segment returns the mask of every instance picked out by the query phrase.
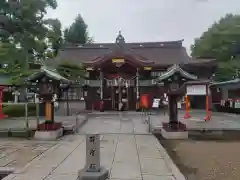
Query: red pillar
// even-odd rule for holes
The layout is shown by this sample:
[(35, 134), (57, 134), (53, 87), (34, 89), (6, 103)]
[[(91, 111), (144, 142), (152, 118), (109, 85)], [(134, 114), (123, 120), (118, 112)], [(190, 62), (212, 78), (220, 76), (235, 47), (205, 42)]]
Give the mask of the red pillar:
[(209, 98), (208, 85), (206, 85), (206, 116), (205, 114), (204, 120), (206, 121), (210, 120), (209, 106)]
[(2, 119), (6, 117), (8, 116), (4, 114), (3, 115), (2, 106), (2, 98), (3, 94), (4, 86), (0, 86), (0, 119)]

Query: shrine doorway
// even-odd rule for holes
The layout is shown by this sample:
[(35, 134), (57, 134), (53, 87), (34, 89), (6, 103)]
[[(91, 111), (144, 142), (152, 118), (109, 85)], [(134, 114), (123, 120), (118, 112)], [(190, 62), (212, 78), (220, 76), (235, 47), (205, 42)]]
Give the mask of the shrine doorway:
[(107, 86), (110, 87), (111, 91), (111, 109), (114, 110), (132, 110), (133, 108), (133, 104), (132, 106), (134, 99), (133, 97), (134, 93), (134, 89), (133, 87), (135, 83), (134, 79), (125, 79), (119, 76), (120, 77), (115, 78), (111, 80), (107, 80)]
[(120, 66), (115, 66), (115, 65), (111, 63), (112, 64), (106, 64), (106, 66), (102, 69), (104, 78), (103, 83), (103, 91), (104, 109), (107, 110), (117, 110), (115, 111), (124, 110), (135, 110), (136, 108), (137, 91), (136, 88), (136, 67), (133, 66), (127, 63), (123, 64)]

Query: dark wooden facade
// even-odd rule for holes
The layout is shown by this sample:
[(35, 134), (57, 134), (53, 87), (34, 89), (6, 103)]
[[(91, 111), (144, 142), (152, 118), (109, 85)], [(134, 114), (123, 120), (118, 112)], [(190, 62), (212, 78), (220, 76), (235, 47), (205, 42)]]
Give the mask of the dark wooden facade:
[(58, 56), (54, 61), (50, 62), (53, 65), (66, 61), (76, 64), (83, 64), (88, 73), (88, 80), (85, 81), (88, 87), (84, 96), (86, 103), (86, 109), (100, 109), (100, 101), (104, 101), (104, 110), (117, 110), (118, 108), (119, 101), (124, 101), (126, 111), (127, 110), (136, 110), (136, 103), (141, 95), (141, 94), (148, 93), (151, 98), (160, 98), (166, 91), (164, 86), (157, 86), (154, 80), (174, 64), (178, 65), (183, 69), (190, 73), (195, 75), (200, 79), (209, 79), (216, 68), (216, 61), (212, 59), (206, 59), (192, 58), (188, 56), (186, 50), (182, 45), (182, 40), (177, 41), (161, 42), (128, 43), (125, 42), (125, 40), (121, 34), (119, 34), (115, 43), (110, 43), (78, 45), (70, 45), (61, 50)]

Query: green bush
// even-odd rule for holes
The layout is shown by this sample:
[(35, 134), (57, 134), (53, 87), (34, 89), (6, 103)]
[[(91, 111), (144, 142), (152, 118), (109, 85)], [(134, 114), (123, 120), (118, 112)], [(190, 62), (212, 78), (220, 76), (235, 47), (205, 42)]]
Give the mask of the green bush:
[[(9, 116), (7, 117), (24, 117), (25, 115), (25, 105), (23, 104), (13, 104), (9, 105), (3, 106), (3, 113), (7, 115)], [(28, 116), (36, 116), (36, 105), (32, 103), (29, 103), (28, 106)]]

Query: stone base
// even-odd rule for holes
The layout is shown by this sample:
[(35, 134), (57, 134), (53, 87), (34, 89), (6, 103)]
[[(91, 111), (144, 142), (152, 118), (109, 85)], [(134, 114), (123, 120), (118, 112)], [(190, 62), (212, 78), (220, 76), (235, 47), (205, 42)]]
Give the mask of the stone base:
[(55, 140), (62, 136), (63, 134), (63, 128), (60, 128), (60, 129), (53, 131), (36, 131), (34, 137), (34, 139), (41, 140)]
[(89, 172), (84, 170), (80, 170), (78, 173), (78, 179), (76, 180), (107, 180), (109, 177), (109, 171), (106, 169), (102, 167), (101, 167), (99, 172)]
[(75, 124), (69, 124), (63, 123), (63, 133), (64, 135), (69, 134), (74, 134), (77, 130), (77, 125)]
[(161, 131), (162, 127), (160, 126), (156, 126), (152, 127), (152, 133), (155, 134), (161, 134)]
[(167, 131), (163, 128), (161, 128), (161, 134), (163, 138), (168, 139), (188, 139), (188, 131)]

